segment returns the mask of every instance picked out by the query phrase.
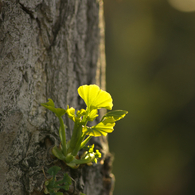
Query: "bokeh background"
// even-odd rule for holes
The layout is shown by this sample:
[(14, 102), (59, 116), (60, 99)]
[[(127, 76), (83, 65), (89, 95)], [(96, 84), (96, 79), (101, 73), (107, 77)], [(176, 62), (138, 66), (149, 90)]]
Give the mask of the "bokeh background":
[(106, 36), (107, 80), (107, 90), (112, 96), (114, 100), (114, 109), (121, 109), (128, 110), (129, 114), (122, 120), (117, 123), (114, 132), (109, 135), (110, 149), (115, 157), (113, 171), (116, 177), (116, 181), (114, 195), (195, 195), (195, 0), (104, 0), (106, 31)]

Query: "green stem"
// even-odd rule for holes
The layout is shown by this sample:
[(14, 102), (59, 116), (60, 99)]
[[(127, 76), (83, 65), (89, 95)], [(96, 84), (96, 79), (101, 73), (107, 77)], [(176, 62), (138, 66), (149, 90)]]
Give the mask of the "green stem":
[(95, 157), (95, 155), (93, 155), (93, 157), (85, 159), (81, 159), (77, 160), (79, 159), (75, 159), (71, 162), (77, 164), (82, 164), (89, 163), (93, 161)]
[(73, 151), (72, 154), (74, 156), (76, 156), (80, 149), (81, 144), (86, 135), (85, 133), (81, 136), (80, 137), (77, 141)]
[(81, 143), (80, 148), (81, 150), (84, 146), (85, 148), (85, 146), (92, 137), (93, 136), (89, 136)]
[(70, 142), (68, 150), (68, 153), (71, 153), (73, 151), (78, 140), (81, 136), (82, 134), (82, 128), (81, 124), (79, 124), (76, 122), (75, 122), (72, 136)]
[(58, 117), (60, 122), (60, 126), (62, 131), (61, 130), (62, 134), (62, 143), (63, 153), (66, 157), (67, 154), (66, 145), (66, 135), (65, 130), (64, 123), (61, 117)]

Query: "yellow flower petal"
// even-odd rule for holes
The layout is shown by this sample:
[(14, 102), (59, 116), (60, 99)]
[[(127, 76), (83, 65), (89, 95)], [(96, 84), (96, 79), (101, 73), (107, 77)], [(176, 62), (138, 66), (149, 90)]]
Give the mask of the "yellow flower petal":
[(85, 102), (88, 108), (89, 106), (90, 110), (93, 109), (105, 108), (111, 110), (113, 106), (112, 99), (111, 95), (107, 92), (102, 90), (96, 85), (83, 85), (78, 88), (78, 92), (81, 97)]

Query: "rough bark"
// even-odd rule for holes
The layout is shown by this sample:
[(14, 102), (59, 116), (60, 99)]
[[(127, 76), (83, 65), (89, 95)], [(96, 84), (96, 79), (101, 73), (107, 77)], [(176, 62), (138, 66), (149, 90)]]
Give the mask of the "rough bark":
[[(52, 98), (57, 106), (65, 108), (67, 104), (77, 109), (84, 107), (84, 103), (78, 96), (77, 89), (80, 85), (85, 84), (97, 83), (101, 88), (105, 88), (105, 67), (104, 46), (103, 5), (102, 1), (93, 0), (0, 0), (0, 195), (10, 195), (43, 194), (43, 189), (45, 180), (42, 169), (46, 170), (53, 165), (58, 165), (62, 167), (62, 171), (69, 172), (75, 181), (75, 192), (72, 194), (79, 194), (79, 191), (91, 195), (103, 195), (112, 194), (112, 174), (110, 173), (111, 161), (106, 138), (93, 139), (92, 141), (98, 146), (103, 154), (101, 162), (92, 166), (83, 166), (76, 170), (72, 170), (63, 163), (55, 159), (50, 152), (51, 147), (55, 144), (59, 144), (58, 132), (59, 124), (53, 113), (46, 111), (39, 103), (46, 102), (48, 98)], [(67, 117), (63, 119), (68, 127), (67, 140), (71, 137), (72, 124)]]

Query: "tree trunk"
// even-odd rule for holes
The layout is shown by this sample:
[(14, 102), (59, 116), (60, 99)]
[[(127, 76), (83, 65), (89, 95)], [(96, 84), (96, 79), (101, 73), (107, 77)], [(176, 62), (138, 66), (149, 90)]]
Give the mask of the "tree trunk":
[[(77, 109), (84, 108), (84, 103), (79, 97), (77, 93), (77, 88), (81, 85), (94, 83), (98, 84), (101, 88), (105, 89), (105, 67), (104, 44), (103, 3), (101, 0), (19, 0), (0, 0), (0, 195), (12, 195), (43, 194), (44, 183), (45, 179), (42, 169), (46, 172), (48, 168), (54, 165), (58, 165), (62, 167), (62, 171), (69, 173), (75, 181), (73, 188), (74, 194), (78, 194), (82, 192), (88, 195), (105, 195), (112, 194), (113, 180), (114, 180), (110, 171), (111, 165), (111, 157), (108, 150), (107, 138), (103, 137), (92, 140), (103, 154), (102, 160), (96, 164), (89, 166), (85, 165), (76, 170), (72, 170), (63, 163), (52, 156), (50, 150), (53, 145), (59, 145), (59, 140), (58, 131), (59, 125), (58, 120), (52, 112), (46, 110), (39, 104), (47, 101), (48, 98), (54, 99), (55, 105), (66, 109), (67, 104)], [(71, 135), (73, 125), (68, 118), (64, 117), (65, 124), (68, 126), (67, 135), (67, 140), (69, 140)]]

